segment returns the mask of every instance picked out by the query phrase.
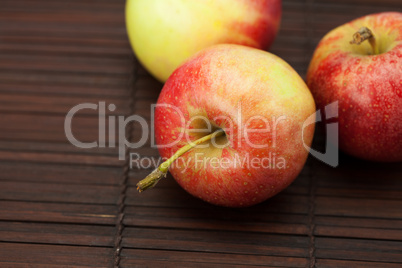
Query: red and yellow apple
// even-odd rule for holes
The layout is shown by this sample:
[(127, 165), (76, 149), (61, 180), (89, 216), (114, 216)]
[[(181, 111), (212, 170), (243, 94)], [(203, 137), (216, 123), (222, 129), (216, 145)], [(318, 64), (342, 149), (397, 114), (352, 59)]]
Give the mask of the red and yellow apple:
[(128, 0), (126, 6), (126, 22), (128, 35), (132, 46), (138, 58), (145, 68), (156, 78), (164, 82), (177, 67), (189, 57), (202, 49), (215, 44), (226, 43), (240, 44), (266, 50), (273, 41), (278, 30), (281, 14), (281, 0), (148, 0)]
[[(239, 45), (221, 44), (202, 50), (179, 67), (166, 82), (160, 94), (155, 111), (155, 136), (162, 158), (168, 158), (192, 142), (221, 130), (224, 134), (212, 140), (206, 141), (181, 155), (170, 167), (169, 171), (180, 185), (191, 194), (213, 204), (232, 207), (241, 207), (250, 206), (261, 202), (283, 190), (295, 179), (304, 166), (308, 153), (304, 146), (310, 146), (314, 130), (314, 122), (303, 130), (303, 123), (315, 113), (315, 105), (312, 95), (304, 82), (291, 66), (278, 57), (265, 51)], [(138, 183), (139, 191), (144, 190), (144, 183)], [(147, 185), (152, 188), (154, 182)]]
[(316, 101), (318, 108), (322, 109), (331, 102), (339, 101), (339, 138), (340, 148), (347, 153), (360, 158), (377, 161), (402, 161), (402, 13), (389, 12), (370, 15), (360, 18), (336, 28), (323, 37), (315, 51), (307, 73), (307, 83)]

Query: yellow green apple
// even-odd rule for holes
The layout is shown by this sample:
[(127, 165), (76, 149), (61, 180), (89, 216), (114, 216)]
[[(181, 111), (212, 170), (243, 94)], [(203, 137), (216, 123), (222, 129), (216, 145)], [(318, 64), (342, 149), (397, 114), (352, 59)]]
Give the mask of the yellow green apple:
[(126, 22), (129, 39), (138, 59), (149, 72), (163, 83), (181, 63), (198, 51), (214, 44), (223, 43), (231, 43), (244, 45), (267, 50), (275, 38), (279, 26), (281, 14), (281, 0), (155, 0), (128, 0), (126, 4)]

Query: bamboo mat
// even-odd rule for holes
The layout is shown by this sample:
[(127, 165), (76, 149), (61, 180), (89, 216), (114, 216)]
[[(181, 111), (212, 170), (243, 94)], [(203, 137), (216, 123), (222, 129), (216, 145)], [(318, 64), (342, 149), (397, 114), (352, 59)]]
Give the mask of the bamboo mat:
[[(0, 267), (149, 267), (402, 267), (402, 164), (381, 164), (364, 162), (341, 154), (340, 166), (334, 169), (310, 157), (301, 174), (290, 187), (275, 197), (255, 207), (244, 209), (218, 208), (191, 197), (178, 186), (170, 175), (152, 190), (138, 195), (134, 184), (151, 170), (130, 169), (127, 161), (117, 160), (118, 148), (79, 149), (68, 143), (64, 131), (64, 119), (70, 108), (81, 103), (112, 103), (116, 105), (115, 111), (107, 111), (106, 116), (128, 116), (137, 114), (150, 120), (150, 105), (155, 103), (162, 85), (149, 76), (136, 60), (127, 41), (124, 19), (124, 1), (71, 0), (67, 1), (41, 0), (1, 0), (0, 8)], [(271, 51), (285, 59), (303, 76), (314, 48), (321, 37), (329, 30), (358, 16), (381, 11), (402, 10), (401, 0), (303, 1), (283, 1), (283, 18), (280, 33)], [(73, 133), (78, 140), (89, 142), (98, 140), (98, 115), (96, 110), (84, 109), (73, 118)], [(131, 141), (138, 141), (142, 131), (136, 124), (128, 124), (125, 135)], [(148, 145), (142, 148), (128, 151), (146, 157), (157, 157), (159, 153)], [(323, 149), (323, 136), (317, 134), (314, 148)]]

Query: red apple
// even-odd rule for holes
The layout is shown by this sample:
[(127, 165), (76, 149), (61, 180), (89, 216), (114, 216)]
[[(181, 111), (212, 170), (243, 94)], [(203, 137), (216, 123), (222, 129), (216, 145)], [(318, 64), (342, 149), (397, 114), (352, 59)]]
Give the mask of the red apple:
[(329, 32), (321, 41), (316, 49), (310, 64), (307, 75), (307, 83), (315, 98), (318, 108), (322, 108), (332, 102), (339, 101), (339, 143), (342, 150), (354, 156), (375, 161), (402, 161), (402, 13), (391, 12), (365, 16), (343, 25)]
[[(160, 94), (155, 113), (155, 137), (162, 157), (169, 158), (181, 148), (188, 146), (189, 142), (205, 137), (209, 140), (181, 155), (170, 167), (170, 172), (178, 183), (191, 194), (213, 204), (232, 207), (242, 207), (254, 205), (271, 197), (286, 188), (297, 176), (305, 163), (308, 153), (304, 145), (310, 146), (314, 130), (314, 123), (303, 129), (303, 125), (307, 118), (315, 112), (315, 105), (311, 94), (304, 82), (291, 66), (278, 57), (265, 51), (238, 45), (216, 45), (198, 53), (177, 69), (167, 81)], [(212, 141), (206, 136), (221, 131), (222, 135)], [(140, 191), (155, 184), (138, 183)]]
[(215, 44), (226, 43), (240, 44), (262, 49), (267, 49), (273, 41), (278, 30), (281, 14), (281, 0), (215, 0), (211, 1), (201, 0), (177, 0), (173, 1), (161, 0), (128, 0), (126, 6), (126, 18), (127, 30), (130, 42), (139, 60), (149, 72), (164, 83), (172, 72), (185, 60), (200, 50)]

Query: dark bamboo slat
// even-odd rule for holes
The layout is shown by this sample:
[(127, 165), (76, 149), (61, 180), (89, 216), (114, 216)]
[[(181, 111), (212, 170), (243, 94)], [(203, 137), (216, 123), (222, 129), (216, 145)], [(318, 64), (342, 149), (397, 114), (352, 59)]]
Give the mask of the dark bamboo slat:
[(25, 162), (21, 163), (14, 163), (10, 166), (10, 162), (0, 162), (0, 168), (2, 171), (2, 175), (1, 179), (4, 181), (13, 181), (45, 183), (73, 184), (86, 185), (118, 185), (121, 183), (123, 176), (123, 171), (121, 168), (101, 167), (70, 165), (64, 163), (60, 164), (50, 163), (52, 164), (30, 163)]
[(110, 267), (110, 260), (112, 253), (111, 248), (93, 247), (76, 247), (68, 246), (28, 244), (24, 243), (0, 243), (1, 250), (0, 253), (0, 260), (6, 260), (2, 266), (3, 267), (27, 267), (28, 265), (32, 267), (58, 267), (62, 266), (79, 267)]
[[(128, 100), (124, 100), (107, 96), (103, 100), (99, 97), (85, 97), (79, 96), (75, 97), (57, 96), (40, 96), (28, 94), (2, 93), (0, 97), (0, 111), (10, 113), (22, 113), (26, 112), (34, 113), (59, 114), (65, 116), (71, 108), (82, 103), (91, 103), (99, 105), (99, 102), (103, 101), (106, 105), (113, 104), (117, 107), (113, 112), (105, 108), (106, 116), (111, 115), (120, 115), (129, 113), (129, 105)], [(91, 109), (83, 109), (78, 112), (79, 115), (91, 115), (98, 116), (99, 111)]]
[(14, 161), (18, 162), (21, 161), (25, 162), (44, 163), (62, 163), (82, 165), (105, 166), (115, 166), (119, 167), (124, 165), (123, 161), (118, 160), (117, 156), (92, 156), (86, 155), (51, 153), (44, 153), (22, 152), (0, 151), (0, 161)]
[(112, 85), (106, 87), (102, 84), (96, 85), (86, 85), (68, 84), (64, 83), (60, 84), (54, 81), (49, 84), (44, 78), (42, 82), (37, 76), (33, 76), (26, 81), (17, 81), (18, 76), (15, 76), (15, 81), (7, 79), (7, 75), (2, 77), (3, 82), (0, 86), (0, 92), (7, 94), (23, 94), (39, 96), (60, 97), (58, 96), (73, 97), (86, 97), (90, 98), (97, 97), (100, 99), (110, 98), (114, 100), (117, 98), (123, 98), (127, 91)]
[(1, 240), (12, 242), (19, 242), (44, 244), (53, 243), (51, 244), (70, 245), (97, 246), (112, 246), (113, 242), (114, 228), (113, 226), (100, 226), (80, 225), (60, 224), (38, 223), (10, 222), (0, 222), (0, 234)]
[(197, 252), (166, 251), (159, 250), (157, 256), (155, 250), (140, 250), (124, 249), (122, 253), (122, 258), (121, 267), (132, 267), (135, 265), (146, 265), (156, 267), (162, 266), (165, 267), (243, 267), (259, 267), (263, 266), (276, 267), (305, 267), (308, 262), (306, 258), (272, 256), (251, 255), (231, 254)]
[(330, 268), (339, 267), (347, 267), (368, 268), (375, 268), (379, 267), (390, 268), (396, 268), (400, 267), (400, 264), (394, 263), (380, 262), (354, 261), (350, 261), (331, 259), (318, 259), (316, 265), (317, 268), (326, 267)]
[(67, 203), (45, 202), (19, 201), (0, 201), (0, 219), (8, 221), (46, 222), (67, 223), (75, 223), (103, 225), (113, 225), (116, 220), (117, 209), (115, 205), (95, 204), (79, 204)]
[(124, 233), (126, 237), (123, 242), (123, 245), (129, 248), (137, 248), (174, 250), (225, 253), (260, 255), (265, 255), (268, 251), (273, 256), (308, 257), (308, 248), (309, 242), (307, 237), (294, 236), (288, 235), (267, 235), (247, 233), (214, 231), (208, 231), (200, 230), (196, 232), (186, 230), (138, 228), (126, 228)]

